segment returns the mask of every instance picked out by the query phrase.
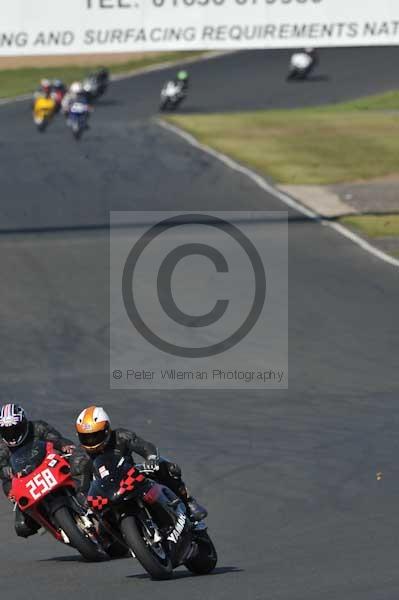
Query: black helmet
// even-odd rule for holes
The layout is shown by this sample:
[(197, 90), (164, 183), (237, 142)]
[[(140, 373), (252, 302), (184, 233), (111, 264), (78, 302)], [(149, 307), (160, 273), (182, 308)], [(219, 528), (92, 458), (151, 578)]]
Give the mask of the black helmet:
[(15, 404), (6, 404), (1, 408), (0, 415), (0, 435), (4, 442), (11, 448), (20, 446), (25, 440), (28, 435), (29, 429), (29, 422), (23, 408)]

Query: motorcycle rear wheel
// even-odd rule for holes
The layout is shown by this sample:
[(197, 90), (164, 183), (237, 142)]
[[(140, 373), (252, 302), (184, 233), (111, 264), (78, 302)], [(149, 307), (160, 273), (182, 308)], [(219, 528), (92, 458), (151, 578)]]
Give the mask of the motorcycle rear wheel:
[(64, 532), (68, 538), (71, 544), (81, 555), (86, 560), (92, 562), (97, 562), (103, 560), (105, 556), (83, 531), (79, 529), (72, 513), (72, 509), (63, 505), (54, 513), (54, 519), (58, 525)]
[(160, 580), (169, 579), (172, 574), (172, 565), (170, 557), (165, 552), (164, 559), (147, 543), (139, 529), (139, 525), (133, 516), (128, 516), (123, 519), (120, 525), (122, 533), (127, 544), (143, 567), (153, 579)]

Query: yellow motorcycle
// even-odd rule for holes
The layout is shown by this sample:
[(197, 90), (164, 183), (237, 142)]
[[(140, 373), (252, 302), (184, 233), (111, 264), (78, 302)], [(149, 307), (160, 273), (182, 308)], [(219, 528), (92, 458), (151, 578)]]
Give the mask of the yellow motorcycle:
[(35, 124), (40, 132), (44, 131), (55, 114), (57, 107), (56, 103), (54, 99), (50, 97), (39, 97), (34, 101), (33, 114), (33, 119)]

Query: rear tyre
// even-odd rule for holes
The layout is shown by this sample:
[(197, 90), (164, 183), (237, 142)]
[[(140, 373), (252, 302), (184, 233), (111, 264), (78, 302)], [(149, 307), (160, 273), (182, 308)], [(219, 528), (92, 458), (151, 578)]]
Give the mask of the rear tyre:
[(211, 539), (207, 533), (202, 533), (200, 537), (199, 535), (195, 540), (198, 546), (198, 551), (196, 555), (185, 563), (186, 568), (194, 574), (201, 575), (209, 574), (216, 566), (218, 559), (216, 549)]
[(166, 112), (168, 108), (168, 102), (166, 101), (161, 101), (160, 106), (159, 108), (160, 112)]
[(95, 543), (91, 541), (87, 534), (79, 528), (70, 508), (62, 505), (54, 514), (54, 520), (67, 536), (71, 544), (82, 556), (86, 560), (92, 562), (96, 562), (104, 559), (105, 555), (100, 551)]
[[(146, 542), (139, 529), (139, 525), (133, 516), (128, 516), (122, 520), (120, 527), (123, 535), (127, 544), (131, 549), (140, 563), (152, 578), (157, 580), (170, 579), (172, 572), (172, 564), (168, 555), (164, 550), (162, 555), (162, 551), (156, 549)], [(163, 546), (157, 545), (161, 548)]]

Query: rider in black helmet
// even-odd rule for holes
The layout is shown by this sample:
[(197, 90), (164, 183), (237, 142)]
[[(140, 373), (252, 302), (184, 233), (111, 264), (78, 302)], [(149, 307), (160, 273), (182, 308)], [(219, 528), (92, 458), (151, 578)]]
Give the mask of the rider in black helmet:
[[(10, 403), (1, 407), (0, 412), (0, 476), (4, 493), (8, 498), (11, 489), (12, 475), (10, 460), (12, 453), (24, 445), (36, 440), (41, 440), (53, 443), (55, 449), (63, 453), (69, 454), (74, 451), (75, 447), (72, 441), (62, 436), (59, 432), (44, 421), (32, 421), (28, 420), (25, 410), (19, 405)], [(23, 537), (28, 537), (36, 533), (40, 527), (36, 522), (27, 515), (24, 515), (16, 506), (15, 515), (15, 529), (18, 536)]]

